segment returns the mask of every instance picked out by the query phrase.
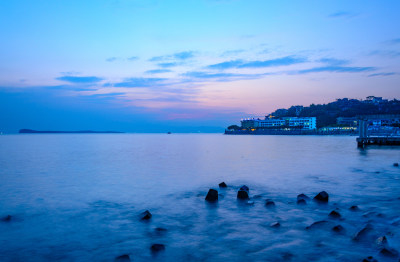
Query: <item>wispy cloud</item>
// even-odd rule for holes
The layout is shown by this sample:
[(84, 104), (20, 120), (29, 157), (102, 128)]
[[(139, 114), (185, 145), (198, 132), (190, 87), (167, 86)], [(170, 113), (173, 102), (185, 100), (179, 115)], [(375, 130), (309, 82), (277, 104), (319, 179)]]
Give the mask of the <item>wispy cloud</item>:
[(76, 84), (81, 83), (79, 84), (87, 83), (85, 84), (96, 83), (101, 81), (104, 79), (94, 76), (64, 76), (56, 78), (58, 80)]
[(327, 16), (330, 18), (351, 18), (357, 16), (357, 14), (347, 11), (339, 11), (332, 13)]
[(128, 57), (127, 60), (130, 61), (135, 61), (139, 59), (139, 57), (137, 56), (131, 56), (133, 57)]
[(376, 73), (368, 75), (368, 77), (372, 77), (383, 76), (390, 76), (397, 75), (396, 73), (392, 72), (388, 72), (384, 73)]
[(333, 58), (322, 58), (316, 61), (322, 63), (327, 64), (333, 66), (337, 66), (349, 64), (350, 62), (349, 60), (345, 60)]
[(314, 67), (314, 68), (297, 71), (298, 74), (316, 73), (321, 72), (328, 72), (347, 73), (355, 73), (366, 72), (376, 70), (376, 68), (374, 67), (352, 67), (334, 66), (327, 66), (323, 67)]
[(399, 51), (391, 50), (375, 50), (371, 52), (370, 51), (370, 55), (385, 57), (392, 58), (398, 57), (400, 56), (400, 52)]
[(237, 55), (246, 51), (243, 49), (237, 49), (235, 50), (228, 50), (222, 53), (221, 56), (222, 57), (232, 56)]
[(110, 84), (115, 87), (149, 87), (158, 86), (162, 84), (167, 79), (163, 78), (128, 78), (121, 82)]
[(144, 73), (150, 74), (154, 74), (165, 73), (172, 72), (172, 70), (166, 69), (155, 69), (153, 70), (149, 70)]
[(166, 68), (174, 67), (180, 65), (180, 63), (174, 62), (167, 62), (165, 63), (159, 63), (157, 64), (159, 67)]
[(257, 74), (249, 74), (227, 73), (215, 73), (209, 72), (195, 71), (191, 71), (193, 72), (188, 72), (184, 74), (181, 75), (187, 77), (188, 77), (193, 81), (200, 81), (200, 82), (204, 81), (208, 81), (229, 82), (238, 80), (251, 79), (255, 79), (260, 78), (267, 75), (271, 75), (271, 73)]
[(148, 60), (148, 61), (153, 62), (158, 62), (172, 60), (186, 60), (191, 58), (194, 57), (195, 52), (191, 51), (183, 51), (185, 52), (180, 52), (172, 54), (173, 55), (157, 56), (153, 57)]
[(109, 62), (114, 62), (119, 59), (116, 57), (109, 57), (111, 58), (107, 58), (106, 61)]
[(236, 60), (228, 61), (216, 64), (210, 65), (206, 68), (213, 69), (217, 69), (221, 70), (235, 68), (261, 68), (279, 66), (287, 66), (295, 64), (303, 63), (307, 61), (307, 59), (300, 57), (290, 56), (286, 56), (284, 57), (267, 60), (246, 61), (240, 60)]

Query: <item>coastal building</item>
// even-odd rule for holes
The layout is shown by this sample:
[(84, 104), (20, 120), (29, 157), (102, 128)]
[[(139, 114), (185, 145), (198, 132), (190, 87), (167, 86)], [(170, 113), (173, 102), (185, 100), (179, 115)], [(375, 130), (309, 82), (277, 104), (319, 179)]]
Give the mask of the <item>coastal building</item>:
[(356, 127), (358, 125), (358, 121), (357, 117), (338, 117), (337, 120), (337, 125), (339, 126)]
[(316, 117), (291, 117), (271, 118), (265, 117), (265, 119), (254, 118), (242, 119), (241, 124), (242, 128), (250, 129), (253, 128), (281, 129), (286, 128), (293, 129), (297, 129), (312, 130), (316, 129)]

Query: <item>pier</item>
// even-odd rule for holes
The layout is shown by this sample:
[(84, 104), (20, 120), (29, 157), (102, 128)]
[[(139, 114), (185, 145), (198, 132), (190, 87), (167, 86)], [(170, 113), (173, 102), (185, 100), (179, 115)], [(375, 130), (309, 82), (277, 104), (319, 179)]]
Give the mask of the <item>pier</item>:
[(356, 139), (358, 148), (363, 148), (369, 145), (378, 145), (382, 146), (387, 145), (400, 145), (400, 136), (399, 131), (395, 132), (375, 132), (371, 135), (368, 130), (368, 125), (369, 121), (374, 120), (381, 119), (382, 115), (372, 115), (370, 116), (360, 116), (358, 121), (359, 123), (359, 137)]

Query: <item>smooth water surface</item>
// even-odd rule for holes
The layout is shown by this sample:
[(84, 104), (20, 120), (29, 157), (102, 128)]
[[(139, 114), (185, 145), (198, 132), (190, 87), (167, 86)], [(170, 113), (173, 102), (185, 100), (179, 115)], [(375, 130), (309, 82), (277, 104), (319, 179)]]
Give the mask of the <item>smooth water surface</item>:
[[(364, 257), (372, 255), (380, 261), (399, 261), (395, 258), (380, 255), (381, 245), (374, 240), (385, 235), (389, 246), (400, 251), (400, 168), (392, 166), (394, 162), (400, 162), (400, 147), (371, 147), (364, 150), (357, 149), (355, 137), (339, 136), (232, 136), (218, 134), (35, 134), (31, 135), (0, 135), (0, 217), (12, 215), (11, 221), (0, 221), (0, 261), (112, 261), (121, 254), (129, 254), (133, 261), (253, 261), (361, 261)], [(324, 190), (330, 194), (329, 204), (321, 205), (309, 200), (306, 206), (296, 205), (296, 196), (302, 192), (311, 197)], [(249, 186), (253, 205), (236, 200), (236, 192), (243, 183)], [(221, 196), (217, 204), (206, 203), (204, 199), (209, 188), (218, 189)], [(369, 223), (373, 228), (361, 241), (353, 241), (352, 236)], [(147, 208), (154, 215), (149, 222), (140, 221), (137, 216)], [(166, 245), (165, 251), (153, 254), (149, 248), (154, 242)], [(337, 208), (342, 215), (341, 219), (328, 218), (328, 213)], [(330, 229), (339, 223), (346, 229), (338, 235)], [(307, 226), (322, 220), (327, 221), (323, 226), (306, 230)], [(272, 199), (277, 206), (268, 209), (264, 204), (266, 199)], [(219, 189), (217, 184), (224, 181), (229, 185), (228, 189)], [(355, 212), (348, 210), (351, 205), (358, 205), (361, 211)], [(281, 228), (269, 227), (272, 222), (280, 222)], [(155, 231), (156, 227), (166, 228), (166, 232)]]

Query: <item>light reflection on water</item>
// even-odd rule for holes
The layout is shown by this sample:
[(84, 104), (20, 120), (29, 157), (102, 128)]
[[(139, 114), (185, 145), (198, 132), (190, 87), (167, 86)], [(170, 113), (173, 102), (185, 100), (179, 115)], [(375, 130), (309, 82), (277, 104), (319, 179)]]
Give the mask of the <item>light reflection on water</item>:
[[(117, 255), (128, 254), (136, 261), (158, 260), (163, 261), (225, 261), (238, 261), (244, 259), (252, 261), (360, 261), (371, 254), (381, 261), (398, 261), (378, 255), (380, 247), (374, 243), (377, 237), (386, 235), (390, 246), (400, 251), (400, 210), (400, 169), (392, 166), (394, 162), (400, 162), (400, 147), (371, 147), (363, 151), (356, 148), (355, 137), (281, 136), (228, 136), (216, 134), (74, 134), (58, 135), (0, 135), (0, 217), (11, 213), (13, 221), (0, 223), (0, 261), (15, 261), (61, 260), (68, 261), (112, 261)], [(312, 197), (323, 189), (330, 194), (329, 205), (319, 205), (311, 201), (305, 206), (296, 205), (296, 196), (302, 192)], [(260, 195), (252, 206), (236, 201), (236, 190), (244, 184), (250, 186), (250, 196)], [(204, 198), (209, 188), (216, 188), (224, 180), (230, 187), (219, 191), (222, 196), (216, 205), (205, 203)], [(351, 241), (352, 236), (368, 222), (375, 228), (369, 237), (360, 242)], [(149, 222), (138, 221), (138, 214), (148, 208), (154, 216)], [(166, 250), (156, 255), (151, 253), (149, 247), (154, 243), (166, 244)], [(322, 220), (329, 221), (322, 228), (305, 230), (311, 223)], [(343, 219), (330, 219), (328, 213), (338, 207)], [(340, 223), (346, 230), (343, 234), (335, 234), (330, 228)], [(267, 198), (276, 202), (275, 208), (265, 208), (264, 203)], [(347, 209), (355, 204), (362, 208), (358, 213)], [(280, 221), (281, 228), (271, 228), (270, 223)], [(155, 232), (156, 227), (167, 228), (166, 232)]]

